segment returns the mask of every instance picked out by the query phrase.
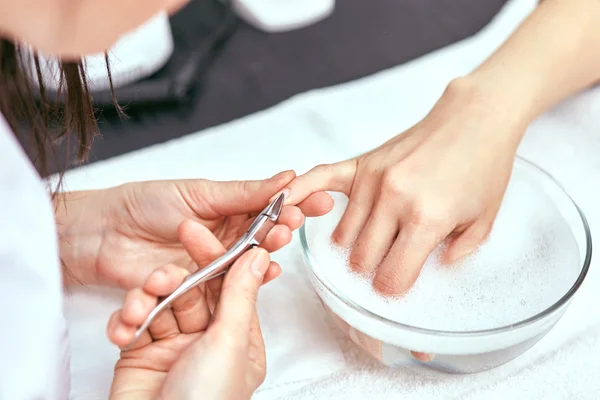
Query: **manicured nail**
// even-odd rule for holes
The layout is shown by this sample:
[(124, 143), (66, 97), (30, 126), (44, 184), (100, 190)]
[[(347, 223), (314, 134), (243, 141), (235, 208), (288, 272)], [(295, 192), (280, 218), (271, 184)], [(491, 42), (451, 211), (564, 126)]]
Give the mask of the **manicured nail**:
[(286, 188), (276, 194), (270, 198), (269, 202), (271, 202), (275, 200), (276, 198), (282, 194), (284, 194), (284, 205), (286, 200), (288, 199), (290, 194), (290, 189), (288, 188)]
[(258, 249), (257, 253), (251, 263), (251, 269), (253, 273), (257, 278), (262, 279), (267, 271), (269, 264), (269, 256), (267, 252), (263, 249)]

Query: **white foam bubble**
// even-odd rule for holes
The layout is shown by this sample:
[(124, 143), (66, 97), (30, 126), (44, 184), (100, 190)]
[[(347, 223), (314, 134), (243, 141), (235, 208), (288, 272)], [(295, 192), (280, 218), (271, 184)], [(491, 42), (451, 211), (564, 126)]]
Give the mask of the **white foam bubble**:
[(307, 235), (310, 248), (323, 275), (348, 297), (368, 310), (391, 320), (417, 327), (450, 331), (463, 331), (489, 329), (509, 325), (526, 319), (548, 308), (564, 295), (574, 283), (581, 269), (578, 246), (568, 224), (555, 205), (531, 178), (513, 174), (502, 205), (489, 238), (473, 255), (455, 265), (442, 265), (437, 261), (441, 246), (427, 260), (417, 281), (411, 290), (400, 299), (386, 299), (374, 292), (371, 280), (356, 275), (348, 269), (347, 253), (333, 246), (330, 241), (331, 233), (339, 221), (348, 202), (344, 195), (334, 194), (336, 205), (333, 211), (325, 216), (307, 221)]

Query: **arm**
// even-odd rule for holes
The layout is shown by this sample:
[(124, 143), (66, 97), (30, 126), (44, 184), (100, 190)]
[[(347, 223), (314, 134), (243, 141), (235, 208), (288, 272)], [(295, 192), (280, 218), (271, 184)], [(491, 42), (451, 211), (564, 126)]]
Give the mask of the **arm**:
[(484, 96), (500, 104), (509, 105), (519, 118), (528, 123), (540, 114), (563, 99), (600, 81), (600, 0), (544, 0), (537, 8), (502, 46), (486, 61), (466, 78)]

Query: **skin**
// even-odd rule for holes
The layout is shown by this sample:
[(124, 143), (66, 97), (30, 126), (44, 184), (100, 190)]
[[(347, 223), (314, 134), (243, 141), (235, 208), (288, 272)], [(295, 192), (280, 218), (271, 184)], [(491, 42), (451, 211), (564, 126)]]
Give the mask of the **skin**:
[(186, 4), (188, 0), (135, 0), (119, 1), (115, 0), (95, 1), (61, 0), (22, 0), (18, 1), (0, 0), (0, 34), (9, 38), (27, 43), (42, 53), (51, 56), (57, 56), (63, 59), (76, 59), (84, 55), (106, 51), (123, 35), (141, 25), (160, 11), (174, 12)]
[[(204, 399), (248, 399), (263, 381), (266, 373), (266, 362), (264, 344), (255, 307), (257, 292), (269, 267), (269, 256), (265, 250), (255, 249), (244, 254), (232, 267), (225, 279), (223, 290), (216, 309), (212, 312), (202, 290), (197, 288), (189, 292), (173, 303), (172, 308), (159, 316), (137, 342), (132, 350), (122, 351), (120, 359), (115, 367), (115, 374), (110, 396), (111, 400), (193, 399), (201, 393)], [(136, 328), (157, 303), (159, 297), (171, 293), (189, 274), (188, 270), (172, 265), (165, 265), (151, 274), (141, 288), (130, 291), (127, 295), (122, 308), (113, 314), (107, 329), (108, 338), (118, 346), (126, 346), (133, 337)], [(205, 250), (218, 253), (225, 250), (217, 239), (208, 230), (198, 231), (204, 242)], [(189, 248), (192, 255), (200, 248)], [(223, 371), (227, 371), (227, 379), (222, 379)]]
[[(153, 181), (127, 184), (113, 188), (95, 191), (65, 193), (56, 200), (56, 216), (59, 233), (61, 257), (66, 267), (65, 282), (69, 285), (76, 284), (112, 286), (127, 289), (141, 286), (149, 274), (158, 267), (167, 264), (176, 264), (194, 272), (200, 264), (192, 258), (180, 240), (181, 223), (190, 219), (206, 226), (227, 249), (245, 232), (255, 215), (267, 205), (270, 198), (296, 177), (293, 171), (285, 171), (267, 180), (261, 181), (249, 181), (215, 182), (204, 180)], [(290, 242), (292, 236), (291, 232), (301, 226), (305, 215), (312, 216), (322, 215), (332, 208), (332, 201), (325, 193), (320, 193), (295, 206), (284, 207), (277, 225), (270, 231), (262, 246), (269, 251), (275, 251)], [(221, 279), (215, 279), (209, 284), (217, 293)]]

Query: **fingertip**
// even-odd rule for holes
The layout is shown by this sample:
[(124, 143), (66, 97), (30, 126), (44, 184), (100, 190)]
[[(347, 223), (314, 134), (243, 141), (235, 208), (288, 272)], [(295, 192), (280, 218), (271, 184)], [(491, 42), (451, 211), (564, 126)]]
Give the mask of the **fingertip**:
[(126, 324), (133, 325), (140, 324), (155, 305), (157, 301), (156, 297), (144, 292), (141, 288), (137, 288), (127, 292), (120, 315), (120, 321)]
[(410, 351), (412, 352), (410, 352), (413, 357), (419, 361), (426, 363), (427, 363), (433, 360), (435, 355), (421, 352)]
[(303, 224), (304, 220), (304, 215), (299, 207), (295, 206), (285, 206), (283, 209), (279, 219), (279, 223), (286, 225), (292, 230), (296, 230)]
[(189, 274), (189, 270), (170, 264), (158, 268), (149, 276), (144, 286), (144, 291), (153, 296), (165, 296), (173, 292), (185, 279)]
[(402, 296), (409, 291), (412, 286), (416, 281), (418, 274), (410, 273), (406, 270), (399, 271), (395, 268), (391, 269), (385, 268), (379, 268), (377, 271), (373, 280), (373, 287), (376, 292), (385, 297), (392, 298)]
[(116, 311), (110, 316), (108, 324), (107, 323), (106, 334), (107, 336), (112, 343), (114, 343), (115, 338), (114, 337), (114, 330), (115, 330), (120, 318), (120, 310)]
[(107, 336), (111, 342), (119, 347), (122, 347), (126, 345), (132, 340), (135, 333), (135, 328), (127, 325), (122, 322), (121, 310), (120, 310), (113, 313), (110, 318), (107, 328)]
[(261, 245), (261, 248), (263, 248), (269, 252), (273, 252), (277, 251), (291, 242), (292, 238), (292, 233), (289, 227), (285, 225), (277, 225), (273, 227)]
[(129, 344), (132, 340), (135, 334), (136, 330), (134, 327), (130, 326), (120, 323), (118, 323), (115, 328), (113, 332), (113, 343), (119, 347), (123, 347)]
[(327, 192), (322, 191), (316, 192), (310, 195), (304, 200), (297, 205), (305, 215), (309, 217), (316, 217), (324, 215), (328, 213), (333, 209), (334, 205), (334, 200)]
[(280, 265), (276, 262), (271, 261), (268, 268), (264, 278), (263, 281), (263, 285), (265, 285), (270, 282), (276, 279), (281, 275), (282, 271)]

